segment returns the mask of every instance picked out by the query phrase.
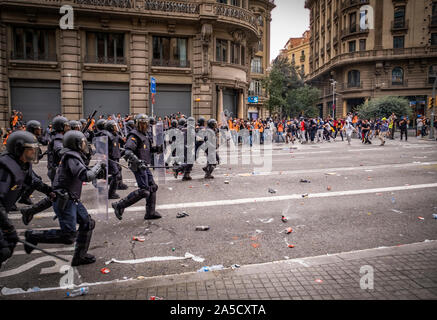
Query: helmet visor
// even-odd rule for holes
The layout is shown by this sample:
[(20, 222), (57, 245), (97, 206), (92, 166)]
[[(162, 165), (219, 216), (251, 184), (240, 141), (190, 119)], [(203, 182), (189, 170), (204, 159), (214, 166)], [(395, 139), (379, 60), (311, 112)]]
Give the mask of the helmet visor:
[(147, 132), (147, 131), (149, 127), (149, 121), (145, 119), (139, 119), (138, 122), (137, 126), (139, 131), (143, 133)]
[(34, 164), (38, 164), (39, 162), (41, 152), (41, 148), (40, 150), (38, 143), (25, 143), (24, 146), (24, 151), (23, 153), (24, 159), (26, 162), (30, 162)]
[(89, 149), (88, 144), (85, 138), (82, 138), (80, 142), (80, 146), (79, 146), (82, 153), (87, 154), (89, 154)]

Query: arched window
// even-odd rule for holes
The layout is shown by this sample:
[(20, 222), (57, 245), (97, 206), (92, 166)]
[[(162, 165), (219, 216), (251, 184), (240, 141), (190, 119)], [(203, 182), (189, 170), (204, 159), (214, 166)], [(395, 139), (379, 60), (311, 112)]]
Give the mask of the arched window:
[(398, 67), (397, 67), (392, 70), (392, 85), (403, 85), (404, 81), (404, 73), (402, 68)]
[(360, 87), (360, 72), (357, 70), (352, 70), (348, 72), (348, 87)]
[(434, 84), (434, 82), (437, 76), (437, 65), (431, 65), (429, 68), (428, 76), (429, 82), (429, 84)]

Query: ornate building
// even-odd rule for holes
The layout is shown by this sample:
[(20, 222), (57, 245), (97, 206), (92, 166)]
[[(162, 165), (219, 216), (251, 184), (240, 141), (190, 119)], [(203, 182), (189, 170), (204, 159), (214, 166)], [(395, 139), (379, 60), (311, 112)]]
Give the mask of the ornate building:
[(300, 73), (304, 79), (309, 73), (309, 67), (310, 45), (310, 31), (306, 31), (301, 37), (297, 38), (290, 38), (280, 53), (280, 57), (286, 57), (296, 68)]
[[(308, 83), (318, 87), (322, 90), (321, 102), (319, 106), (321, 115), (333, 114), (333, 108), (337, 117), (342, 117), (370, 98), (389, 95), (406, 97), (416, 114), (431, 113), (426, 106), (427, 97), (431, 96), (435, 77), (434, 73), (437, 69), (437, 0), (306, 0), (306, 8), (310, 9), (311, 38), (310, 43), (310, 73), (307, 79)], [(333, 103), (334, 99), (333, 92), (334, 87), (336, 92), (334, 108)]]
[[(275, 7), (272, 0), (61, 0), (0, 0), (0, 118), (4, 128), (12, 109), (23, 111), (25, 120), (34, 119), (41, 120), (45, 126), (56, 114), (62, 113), (70, 119), (78, 119), (86, 116), (96, 109), (102, 114), (153, 113), (157, 117), (179, 112), (190, 116), (220, 119), (222, 112), (244, 118), (249, 116), (248, 93), (252, 77), (257, 78), (260, 73), (253, 74), (253, 60), (261, 58), (262, 73), (268, 68), (270, 33), (270, 12)], [(72, 6), (74, 21), (68, 20), (67, 11), (60, 10), (63, 5)], [(152, 100), (150, 85), (152, 77), (156, 79), (156, 94)], [(60, 25), (60, 20), (73, 24), (71, 29)]]

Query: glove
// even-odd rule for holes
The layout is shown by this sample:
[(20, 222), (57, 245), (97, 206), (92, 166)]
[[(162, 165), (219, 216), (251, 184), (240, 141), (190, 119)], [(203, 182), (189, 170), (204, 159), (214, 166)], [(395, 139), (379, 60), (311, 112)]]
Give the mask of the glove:
[(106, 179), (106, 175), (107, 171), (106, 169), (106, 165), (107, 164), (103, 163), (101, 164), (101, 168), (97, 175), (97, 179)]
[(148, 167), (144, 161), (140, 161), (138, 167), (139, 170), (146, 170)]
[(153, 181), (152, 181), (149, 186), (149, 188), (150, 192), (154, 193), (157, 192), (158, 189), (158, 185)]

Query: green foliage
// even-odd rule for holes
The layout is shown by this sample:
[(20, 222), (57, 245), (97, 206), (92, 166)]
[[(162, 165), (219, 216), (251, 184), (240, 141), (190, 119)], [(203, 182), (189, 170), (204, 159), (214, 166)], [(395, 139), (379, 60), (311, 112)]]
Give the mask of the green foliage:
[(358, 107), (357, 112), (360, 117), (366, 119), (373, 119), (385, 117), (389, 117), (393, 113), (398, 116), (403, 116), (408, 115), (411, 119), (413, 112), (408, 101), (404, 98), (392, 96), (384, 96), (386, 97), (376, 98), (371, 100), (365, 103)]
[(317, 107), (317, 103), (321, 94), (320, 90), (316, 88), (305, 85), (305, 86), (295, 89), (291, 90), (288, 95), (287, 100), (287, 115), (292, 117), (301, 115), (309, 117), (316, 117), (319, 115), (319, 111)]

